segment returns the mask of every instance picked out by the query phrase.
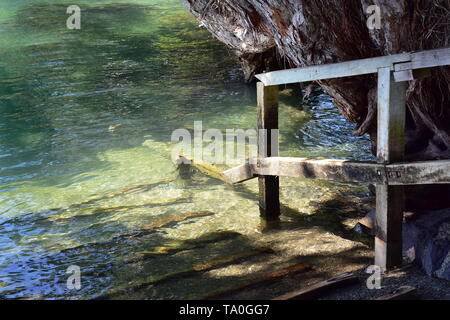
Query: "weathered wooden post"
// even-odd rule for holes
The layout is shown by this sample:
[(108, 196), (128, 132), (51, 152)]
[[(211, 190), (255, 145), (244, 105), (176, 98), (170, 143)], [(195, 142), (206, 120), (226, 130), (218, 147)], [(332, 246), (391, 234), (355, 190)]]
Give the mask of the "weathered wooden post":
[[(378, 125), (377, 148), (377, 159), (379, 164), (389, 164), (404, 161), (405, 147), (406, 90), (407, 86), (407, 82), (395, 82), (390, 67), (379, 68), (378, 75)], [(376, 191), (376, 227), (375, 250), (375, 264), (379, 266), (384, 270), (389, 270), (402, 264), (402, 228), (404, 205), (404, 186), (391, 186), (387, 184), (377, 184)], [(393, 175), (396, 177), (402, 173), (387, 170), (388, 178)]]
[[(263, 82), (258, 82), (257, 87), (258, 128), (258, 158), (276, 157), (279, 153), (278, 146), (278, 86), (264, 86)], [(265, 221), (278, 221), (280, 214), (279, 187), (279, 176), (267, 176), (261, 175), (259, 178), (259, 204), (261, 216)], [(260, 165), (259, 160), (256, 166)]]
[[(279, 176), (303, 178), (313, 178), (365, 183), (369, 182), (377, 184), (376, 216), (375, 263), (386, 271), (402, 264), (402, 228), (404, 205), (404, 185), (433, 184), (450, 184), (450, 160), (403, 163), (405, 152), (406, 97), (407, 81), (431, 75), (427, 68), (450, 65), (450, 47), (425, 51), (399, 54), (337, 63), (263, 73), (255, 77), (263, 82), (258, 84), (259, 129), (268, 130), (267, 134), (259, 132), (259, 138), (263, 140), (258, 153), (258, 166), (251, 162), (224, 172), (225, 178), (232, 183), (238, 183), (259, 177), (261, 215), (268, 221), (278, 220), (280, 212), (279, 191)], [(369, 74), (378, 73), (378, 110), (377, 163), (366, 163), (345, 161), (304, 159), (278, 157), (278, 138), (272, 141), (268, 138), (278, 127), (278, 94), (277, 85), (331, 79)]]

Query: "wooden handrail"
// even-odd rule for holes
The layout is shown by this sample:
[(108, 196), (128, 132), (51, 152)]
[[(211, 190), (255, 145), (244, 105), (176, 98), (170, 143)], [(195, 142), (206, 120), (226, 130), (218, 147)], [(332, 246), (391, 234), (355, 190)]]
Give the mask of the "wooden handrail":
[(388, 67), (391, 71), (400, 72), (404, 71), (441, 66), (450, 64), (450, 48), (444, 48), (418, 52), (405, 53), (379, 57), (356, 60), (338, 63), (313, 66), (270, 72), (256, 75), (256, 78), (263, 82), (265, 86), (269, 86), (329, 79), (354, 76), (375, 73), (377, 73), (379, 69)]
[[(374, 73), (378, 73), (377, 109), (377, 163), (364, 163), (334, 160), (314, 160), (278, 157), (278, 150), (264, 155), (264, 149), (270, 150), (271, 144), (267, 141), (259, 151), (258, 160), (226, 171), (224, 174), (233, 184), (257, 177), (259, 178), (260, 206), (261, 216), (268, 220), (277, 219), (280, 213), (279, 204), (279, 176), (306, 178), (330, 179), (351, 182), (370, 182), (376, 184), (376, 211), (375, 264), (386, 270), (402, 265), (402, 226), (404, 206), (404, 185), (450, 183), (450, 160), (415, 163), (403, 163), (405, 156), (405, 133), (407, 81), (430, 75), (428, 68), (450, 65), (450, 47), (425, 51), (407, 53), (322, 65), (264, 73), (256, 76), (261, 82), (257, 85), (258, 97), (258, 128), (271, 132), (278, 128), (278, 85), (361, 75)], [(258, 140), (265, 137), (260, 134)]]

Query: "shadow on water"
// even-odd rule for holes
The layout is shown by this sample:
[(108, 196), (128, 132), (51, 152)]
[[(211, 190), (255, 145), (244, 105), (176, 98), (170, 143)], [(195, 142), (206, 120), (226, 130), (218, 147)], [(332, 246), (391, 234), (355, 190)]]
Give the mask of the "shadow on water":
[[(368, 262), (358, 254), (359, 248), (352, 249), (334, 254), (301, 255), (284, 261), (272, 260), (273, 256), (280, 256), (284, 252), (274, 252), (266, 248), (255, 246), (254, 240), (234, 232), (221, 231), (190, 240), (175, 240), (166, 238), (162, 230), (144, 235), (120, 237), (100, 246), (86, 245), (80, 248), (70, 249), (55, 255), (49, 255), (22, 261), (16, 264), (11, 264), (5, 271), (11, 268), (16, 274), (8, 280), (20, 283), (28, 282), (26, 287), (16, 287), (12, 290), (2, 290), (2, 298), (51, 299), (64, 297), (68, 298), (125, 299), (185, 299), (199, 298), (228, 289), (232, 289), (264, 273), (299, 263), (306, 263), (316, 268), (331, 259), (339, 260), (339, 264), (350, 266)], [(70, 265), (80, 266), (83, 287), (75, 293), (65, 287), (69, 275), (65, 272)], [(304, 284), (310, 278), (325, 278), (333, 275), (329, 270), (321, 272), (319, 267), (313, 274), (308, 273), (302, 274), (301, 278)], [(239, 269), (236, 273), (217, 275), (208, 273), (231, 266)], [(258, 294), (272, 296), (275, 292), (265, 286), (256, 286)], [(255, 263), (260, 265), (256, 272), (252, 272), (250, 266)], [(3, 283), (4, 288), (9, 283)]]
[[(356, 220), (361, 218), (367, 215), (374, 205), (374, 197), (370, 195), (369, 191), (358, 191), (354, 190), (346, 191), (336, 191), (322, 199), (309, 201), (308, 205), (314, 208), (311, 212), (307, 214), (294, 209), (283, 203), (283, 199), (281, 199), (281, 220), (279, 224), (273, 224), (262, 228), (261, 231), (266, 232), (271, 232), (279, 230), (295, 230), (299, 228), (308, 228), (317, 226), (342, 238), (367, 244), (371, 243), (368, 239), (354, 232), (352, 223), (356, 225)], [(229, 186), (230, 192), (234, 192), (238, 194), (243, 198), (251, 200), (258, 204), (259, 198), (257, 192), (250, 190), (246, 184), (237, 184), (239, 185)], [(283, 186), (281, 186), (279, 191), (283, 192)], [(349, 220), (351, 220), (350, 224), (344, 222)]]
[[(237, 263), (240, 257), (248, 257), (265, 253), (253, 246), (245, 237), (233, 232), (218, 232), (204, 235), (196, 239), (182, 241), (169, 239), (164, 236), (164, 230), (144, 230), (125, 236), (121, 236), (104, 243), (88, 244), (52, 255), (45, 255), (38, 258), (27, 259), (10, 265), (2, 271), (6, 272), (11, 271), (9, 281), (17, 283), (27, 283), (26, 287), (16, 287), (9, 291), (7, 287), (8, 283), (3, 281), (2, 297), (7, 298), (59, 298), (63, 296), (69, 297), (73, 294), (66, 287), (66, 269), (73, 264), (80, 267), (84, 286), (73, 298), (91, 298), (99, 295), (110, 296), (127, 295), (135, 290), (139, 290), (148, 286), (160, 285), (167, 281), (193, 275), (203, 268), (209, 268), (205, 264), (210, 263), (212, 269), (217, 265), (222, 266), (228, 264), (222, 258), (229, 255), (230, 263)], [(168, 223), (165, 227), (172, 226)]]
[[(164, 299), (201, 297), (216, 292), (218, 288), (231, 288), (253, 278), (259, 274), (297, 263), (307, 263), (311, 265), (322, 265), (325, 259), (336, 259), (343, 265), (355, 265), (366, 261), (354, 252), (357, 248), (326, 256), (322, 254), (302, 255), (284, 260), (280, 266), (278, 262), (271, 261), (272, 256), (282, 256), (284, 252), (274, 252), (255, 244), (255, 240), (236, 232), (224, 230), (205, 234), (197, 238), (181, 240), (168, 237), (165, 230), (189, 223), (198, 223), (200, 219), (215, 215), (210, 212), (187, 212), (157, 219), (144, 228), (128, 231), (105, 242), (87, 243), (63, 250), (55, 254), (46, 254), (12, 263), (1, 271), (11, 274), (7, 279), (12, 283), (27, 283), (27, 286), (16, 286), (8, 291), (8, 282), (2, 281), (2, 294), (4, 298), (48, 299), (64, 297), (80, 298), (123, 299)], [(285, 241), (284, 236), (286, 231), (308, 230), (315, 226), (344, 238), (350, 237), (349, 230), (342, 223), (342, 215), (356, 217), (362, 215), (351, 201), (346, 201), (344, 193), (333, 199), (316, 204), (317, 210), (311, 215), (305, 216), (288, 206), (282, 205), (283, 218), (290, 218), (289, 222), (283, 221), (278, 227), (262, 230), (262, 236), (271, 236), (271, 246)], [(81, 268), (84, 286), (75, 294), (66, 288), (67, 268), (74, 264)], [(66, 223), (71, 226), (84, 218), (82, 214), (66, 217), (59, 211), (59, 219), (57, 214), (50, 215), (39, 223)], [(211, 276), (208, 272), (227, 267), (227, 266), (244, 266), (239, 275)], [(245, 265), (255, 260), (265, 260), (262, 267), (256, 273), (247, 271)], [(314, 278), (330, 276), (329, 271), (319, 271), (301, 276), (304, 281)], [(241, 194), (255, 200), (258, 196), (241, 185), (239, 187)], [(275, 292), (259, 286), (259, 295), (269, 295)], [(103, 213), (98, 207), (97, 218), (119, 209), (113, 207)], [(98, 199), (86, 204), (96, 206)], [(74, 230), (74, 236), (79, 236), (80, 230)], [(7, 229), (15, 226), (1, 225)], [(84, 204), (80, 204), (76, 209), (79, 210)], [(197, 283), (193, 288), (192, 282)], [(40, 229), (36, 223), (35, 228)]]

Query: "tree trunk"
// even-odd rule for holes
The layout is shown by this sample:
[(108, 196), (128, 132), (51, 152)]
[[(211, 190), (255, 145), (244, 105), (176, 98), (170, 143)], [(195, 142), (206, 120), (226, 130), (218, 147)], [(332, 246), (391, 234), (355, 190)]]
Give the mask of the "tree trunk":
[[(450, 46), (450, 2), (446, 0), (241, 0), (183, 0), (186, 6), (211, 33), (228, 47), (239, 58), (247, 81), (251, 81), (256, 73), (281, 69), (339, 62), (411, 51), (425, 50)], [(431, 77), (410, 82), (407, 95), (407, 134), (406, 160), (450, 159), (450, 67), (434, 68)], [(376, 108), (376, 79), (374, 75), (335, 79), (318, 82), (334, 100), (335, 104), (347, 120), (356, 124), (355, 135), (370, 134), (373, 151), (376, 155)], [(429, 208), (428, 200), (433, 199), (433, 207), (450, 207), (450, 185), (438, 186), (407, 187), (407, 205), (410, 209)], [(365, 10), (371, 5), (378, 5), (381, 10), (381, 29), (369, 29), (366, 24), (369, 17)]]

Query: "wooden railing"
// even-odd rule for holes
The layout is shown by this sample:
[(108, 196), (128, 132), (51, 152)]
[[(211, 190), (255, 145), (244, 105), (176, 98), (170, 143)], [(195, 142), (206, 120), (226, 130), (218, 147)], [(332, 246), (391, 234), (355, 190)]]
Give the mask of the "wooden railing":
[(329, 179), (344, 181), (371, 183), (376, 184), (376, 211), (375, 264), (386, 270), (402, 265), (402, 226), (404, 206), (404, 185), (425, 184), (441, 184), (450, 183), (450, 160), (404, 163), (405, 143), (406, 94), (407, 81), (429, 75), (426, 69), (450, 64), (450, 48), (439, 49), (358, 60), (340, 63), (279, 71), (261, 74), (256, 76), (260, 81), (257, 85), (258, 107), (258, 127), (261, 132), (267, 132), (267, 136), (272, 136), (271, 132), (278, 129), (278, 85), (361, 75), (374, 73), (378, 73), (378, 114), (377, 163), (367, 163), (338, 160), (317, 160), (279, 157), (278, 142), (264, 137), (264, 145), (260, 146), (257, 159), (253, 159), (247, 163), (222, 173), (231, 183), (238, 183), (255, 178), (259, 178), (260, 202), (260, 211), (265, 220), (278, 220), (280, 215), (279, 176), (306, 178)]

